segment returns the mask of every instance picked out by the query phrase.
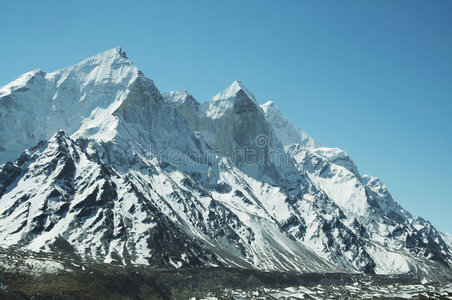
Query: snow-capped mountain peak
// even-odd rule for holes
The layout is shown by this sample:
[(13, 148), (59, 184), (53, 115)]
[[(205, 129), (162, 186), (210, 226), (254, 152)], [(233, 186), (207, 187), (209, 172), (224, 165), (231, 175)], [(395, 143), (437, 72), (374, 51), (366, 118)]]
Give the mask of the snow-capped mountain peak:
[(125, 51), (123, 50), (121, 46), (118, 46), (102, 52), (94, 55), (85, 59), (74, 65), (67, 68), (74, 67), (80, 65), (88, 65), (86, 64), (95, 65), (103, 65), (105, 66), (110, 65), (114, 65), (120, 63), (131, 63), (127, 56)]
[(117, 47), (88, 58), (74, 65), (49, 74), (48, 75), (49, 80), (56, 80), (57, 88), (68, 79), (78, 79), (82, 87), (102, 84), (117, 83), (129, 84), (123, 81), (129, 72), (137, 73), (139, 71), (127, 57), (121, 47)]
[(260, 109), (254, 96), (240, 81), (234, 81), (230, 86), (212, 98), (210, 101), (203, 103), (202, 109), (205, 111), (207, 116), (212, 119), (218, 119), (222, 117), (235, 109), (246, 108), (247, 111), (253, 110)]
[(26, 73), (11, 83), (0, 89), (0, 163), (10, 160), (14, 160), (24, 149), (49, 138), (59, 129), (64, 129), (70, 136), (88, 121), (98, 119), (106, 111), (110, 115), (126, 97), (133, 82), (139, 77), (141, 73), (126, 56), (121, 47), (117, 47), (86, 59), (76, 64), (51, 73), (38, 70)]
[(256, 103), (257, 103), (255, 97), (245, 86), (241, 81), (236, 80), (227, 88), (212, 98), (212, 101), (223, 100), (225, 100), (237, 97), (237, 94), (241, 91), (242, 91), (251, 99)]

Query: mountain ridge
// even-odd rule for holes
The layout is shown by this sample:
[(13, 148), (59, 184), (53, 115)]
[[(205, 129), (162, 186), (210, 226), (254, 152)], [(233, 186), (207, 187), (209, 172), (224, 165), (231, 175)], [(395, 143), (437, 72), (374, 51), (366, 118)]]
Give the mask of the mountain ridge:
[[(122, 48), (117, 47), (61, 70), (50, 73), (35, 71), (0, 89), (0, 119), (1, 163), (16, 154), (17, 160), (0, 165), (0, 200), (5, 204), (0, 210), (0, 245), (40, 252), (66, 251), (89, 260), (127, 264), (146, 264), (158, 267), (221, 266), (295, 272), (359, 272), (385, 274), (411, 273), (432, 278), (452, 277), (450, 269), (452, 253), (449, 236), (440, 233), (427, 221), (412, 216), (393, 200), (386, 187), (378, 178), (360, 174), (352, 159), (341, 149), (324, 147), (295, 126), (270, 102), (259, 106), (253, 94), (238, 80), (207, 102), (199, 102), (185, 91), (161, 93), (150, 79), (131, 63)], [(27, 100), (37, 112), (28, 115)]]

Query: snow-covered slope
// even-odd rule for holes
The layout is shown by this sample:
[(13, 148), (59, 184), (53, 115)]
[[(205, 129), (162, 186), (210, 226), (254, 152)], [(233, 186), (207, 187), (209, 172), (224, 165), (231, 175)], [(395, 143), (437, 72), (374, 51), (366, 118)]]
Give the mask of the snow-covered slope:
[[(450, 249), (443, 237), (432, 225), (421, 218), (414, 217), (393, 200), (386, 187), (378, 178), (367, 175), (361, 176), (355, 164), (348, 154), (341, 149), (324, 147), (302, 132), (289, 121), (272, 102), (268, 102), (262, 106), (266, 113), (267, 118), (274, 128), (278, 128), (287, 134), (281, 134), (285, 148), (290, 157), (294, 159), (300, 172), (305, 172), (316, 187), (323, 192), (341, 208), (348, 218), (358, 220), (366, 235), (372, 242), (395, 249), (406, 249), (410, 252), (421, 253), (425, 256), (450, 265)], [(386, 247), (372, 245), (365, 248), (376, 263), (376, 269), (381, 273), (388, 272), (383, 270), (391, 269), (408, 270), (410, 264), (403, 255), (389, 255)], [(421, 240), (413, 243), (412, 238)], [(418, 247), (421, 243), (422, 247)]]
[(78, 64), (50, 73), (38, 70), (27, 73), (0, 89), (0, 164), (8, 160), (14, 160), (24, 149), (34, 145), (41, 140), (48, 139), (57, 131), (62, 128), (70, 135), (80, 128), (85, 119), (102, 119), (102, 115), (109, 115), (124, 98), (130, 85), (135, 81), (139, 74), (139, 70), (131, 62), (123, 51), (118, 47), (87, 59)]
[[(336, 231), (342, 233), (348, 230), (351, 234), (342, 245), (334, 245), (334, 249), (341, 249), (340, 254), (334, 257), (331, 247), (323, 256), (340, 264), (343, 260), (353, 264), (359, 259), (371, 261), (372, 269), (380, 273), (398, 273), (409, 272), (417, 264), (410, 254), (421, 254), (446, 264), (450, 261), (450, 249), (441, 238), (440, 234), (427, 222), (420, 218), (413, 217), (394, 201), (384, 185), (379, 179), (367, 175), (361, 176), (356, 165), (347, 153), (340, 149), (324, 147), (304, 132), (296, 127), (284, 116), (273, 102), (267, 102), (261, 107), (278, 140), (285, 146), (285, 151), (293, 161), (284, 159), (286, 168), (291, 169), (291, 161), (299, 169), (299, 173), (307, 176), (303, 180), (305, 185), (312, 185), (317, 196), (316, 203), (321, 204), (320, 195), (324, 195), (333, 202), (324, 201), (344, 214), (344, 222)], [(222, 99), (217, 95), (211, 101), (199, 104), (188, 92), (171, 92), (163, 94), (164, 98), (177, 107), (188, 119), (192, 129), (201, 132), (208, 142), (210, 134), (208, 130), (203, 131), (200, 120), (212, 114), (218, 119), (224, 118), (225, 112), (232, 107), (229, 101), (225, 101), (228, 105), (221, 104), (221, 113), (211, 114), (212, 106), (217, 109), (215, 103)], [(304, 236), (299, 240), (313, 249), (324, 251), (330, 241), (338, 242), (339, 236), (320, 236), (317, 230), (312, 236)], [(354, 249), (344, 258), (344, 250), (351, 239), (353, 244), (359, 245), (358, 239), (363, 243), (362, 250)], [(235, 83), (225, 91), (219, 94), (228, 94), (227, 99), (231, 99), (231, 90), (239, 85)], [(314, 224), (319, 217), (315, 215), (312, 219), (307, 215), (302, 215), (302, 220), (311, 219)], [(414, 243), (422, 247), (413, 247), (412, 237), (423, 241)], [(319, 215), (326, 215), (330, 212), (320, 210)], [(366, 262), (359, 269), (365, 269)], [(322, 227), (330, 229), (329, 224)], [(209, 126), (215, 129), (219, 127)]]
[(91, 260), (172, 267), (191, 266), (233, 266), (266, 270), (326, 272), (375, 272), (389, 274), (410, 272), (424, 276), (450, 276), (451, 242), (422, 219), (411, 216), (394, 201), (383, 184), (376, 178), (361, 175), (350, 157), (340, 149), (323, 147), (287, 120), (272, 102), (259, 107), (255, 96), (238, 80), (207, 102), (200, 103), (185, 91), (160, 94), (154, 83), (135, 67), (120, 48), (115, 48), (70, 67), (48, 74), (41, 71), (29, 72), (0, 90), (0, 151), (2, 161), (13, 160), (0, 166), (0, 245), (34, 251), (59, 252)]

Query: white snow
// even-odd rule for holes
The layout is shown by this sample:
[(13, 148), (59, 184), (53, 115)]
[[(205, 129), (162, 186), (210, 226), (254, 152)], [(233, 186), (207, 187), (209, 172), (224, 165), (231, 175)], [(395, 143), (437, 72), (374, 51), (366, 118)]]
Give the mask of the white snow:
[(254, 95), (246, 88), (242, 82), (236, 80), (226, 89), (216, 95), (212, 98), (212, 101), (225, 100), (227, 100), (231, 98), (235, 98), (237, 94), (240, 90), (243, 90), (249, 98), (250, 98), (255, 102), (257, 103)]
[[(34, 145), (41, 140), (48, 140), (58, 129), (63, 129), (69, 136), (82, 126), (87, 127), (95, 127), (107, 115), (94, 112), (108, 110), (110, 114), (127, 95), (130, 84), (137, 78), (139, 71), (125, 56), (120, 47), (117, 47), (87, 59), (75, 65), (47, 74), (41, 70), (32, 71), (23, 75), (11, 83), (0, 89), (0, 146), (0, 163), (10, 160), (14, 160), (24, 149)], [(85, 124), (92, 119), (95, 119), (95, 124)], [(109, 129), (104, 129), (101, 133), (105, 133)]]

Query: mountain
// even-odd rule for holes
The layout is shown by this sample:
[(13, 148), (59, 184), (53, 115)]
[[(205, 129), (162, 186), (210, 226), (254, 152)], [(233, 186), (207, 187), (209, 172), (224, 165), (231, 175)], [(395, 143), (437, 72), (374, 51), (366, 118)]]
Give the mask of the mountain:
[(0, 193), (0, 246), (7, 249), (58, 254), (89, 261), (171, 268), (206, 266), (296, 272), (357, 272), (387, 274), (412, 274), (419, 277), (451, 278), (452, 249), (450, 236), (439, 232), (427, 221), (413, 216), (393, 200), (386, 187), (378, 178), (360, 174), (350, 156), (340, 149), (324, 147), (290, 122), (272, 101), (260, 106), (254, 96), (241, 82), (236, 81), (209, 101), (200, 103), (186, 91), (162, 93), (127, 57), (119, 46), (71, 66), (49, 74), (39, 70), (28, 73), (0, 89)]

